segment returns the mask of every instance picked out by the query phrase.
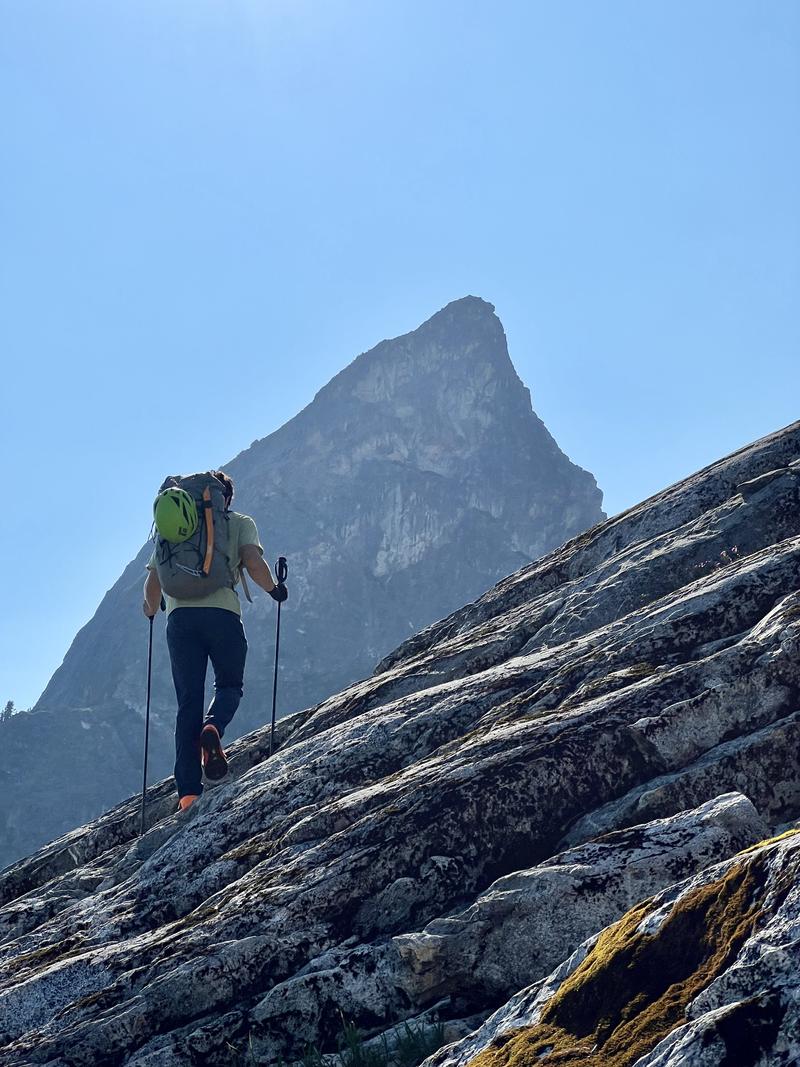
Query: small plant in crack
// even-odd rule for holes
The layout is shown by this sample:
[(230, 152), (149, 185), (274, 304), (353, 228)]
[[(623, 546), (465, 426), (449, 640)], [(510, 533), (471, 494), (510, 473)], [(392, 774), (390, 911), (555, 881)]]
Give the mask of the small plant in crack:
[(702, 575), (714, 572), (720, 570), (729, 565), (738, 561), (741, 557), (738, 546), (733, 546), (721, 551), (716, 559), (705, 560), (695, 565), (695, 570)]
[[(384, 1035), (379, 1039), (368, 1043), (363, 1034), (355, 1024), (342, 1017), (342, 1028), (337, 1043), (339, 1052), (326, 1054), (314, 1045), (307, 1046), (301, 1060), (297, 1061), (297, 1067), (381, 1067), (415, 1067), (445, 1044), (444, 1024), (437, 1021), (432, 1026), (408, 1021), (397, 1029), (391, 1042)], [(288, 1067), (287, 1063), (281, 1060), (278, 1067)]]

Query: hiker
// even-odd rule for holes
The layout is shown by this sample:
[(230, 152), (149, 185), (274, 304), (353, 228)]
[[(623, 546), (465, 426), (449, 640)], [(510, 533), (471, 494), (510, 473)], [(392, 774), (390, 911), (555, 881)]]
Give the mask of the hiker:
[[(180, 809), (185, 811), (203, 792), (202, 777), (215, 782), (225, 777), (229, 766), (220, 741), (241, 700), (247, 645), (236, 586), (240, 579), (248, 601), (250, 596), (241, 568), (279, 604), (289, 597), (285, 583), (276, 582), (266, 561), (253, 518), (230, 510), (234, 489), (231, 479), (221, 470), (204, 474), (165, 479), (155, 503), (156, 547), (147, 565), (148, 573), (144, 588), (144, 615), (152, 619), (161, 605), (162, 591), (166, 594), (167, 641), (177, 701), (175, 777)], [(215, 674), (214, 696), (204, 716), (204, 686), (209, 658)]]

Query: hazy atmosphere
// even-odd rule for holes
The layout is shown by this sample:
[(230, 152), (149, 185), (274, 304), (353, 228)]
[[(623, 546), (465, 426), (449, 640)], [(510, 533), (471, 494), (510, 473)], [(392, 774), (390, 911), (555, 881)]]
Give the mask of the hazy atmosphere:
[[(794, 2), (535, 3), (380, 3), (249, 0), (127, 3), (6, 0), (0, 4), (0, 110), (3, 134), (0, 345), (4, 356), (0, 415), (8, 508), (1, 534), (7, 586), (0, 641), (0, 699), (26, 708), (36, 700), (79, 629), (148, 535), (153, 495), (165, 473), (218, 466), (286, 422), (338, 371), (379, 340), (411, 331), (450, 301), (472, 293), (494, 304), (507, 333), (510, 356), (538, 414), (571, 460), (594, 474), (612, 515), (717, 458), (797, 418), (800, 255), (800, 208), (797, 197), (800, 115), (800, 7)], [(272, 544), (268, 527), (261, 530), (270, 559), (293, 546)]]

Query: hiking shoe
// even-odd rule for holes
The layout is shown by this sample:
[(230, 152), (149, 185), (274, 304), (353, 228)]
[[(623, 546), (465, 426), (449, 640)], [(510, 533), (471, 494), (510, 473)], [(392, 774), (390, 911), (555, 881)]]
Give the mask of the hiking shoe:
[(200, 741), (202, 752), (202, 760), (205, 777), (210, 781), (218, 781), (224, 778), (228, 772), (228, 764), (217, 728), (213, 724), (209, 723), (204, 726), (200, 736)]
[(186, 795), (179, 798), (179, 811), (186, 811), (199, 797), (198, 795)]

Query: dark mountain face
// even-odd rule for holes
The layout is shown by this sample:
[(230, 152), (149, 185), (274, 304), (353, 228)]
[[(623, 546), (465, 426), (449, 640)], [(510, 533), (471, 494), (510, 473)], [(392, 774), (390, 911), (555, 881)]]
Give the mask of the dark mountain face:
[[(372, 671), (378, 660), (408, 637), (477, 596), (494, 582), (602, 519), (601, 496), (592, 475), (570, 463), (531, 408), (530, 396), (511, 364), (502, 327), (490, 303), (471, 297), (453, 302), (412, 333), (379, 344), (344, 369), (290, 422), (225, 465), (236, 484), (235, 508), (255, 517), (268, 560), (282, 553), (289, 558), (291, 598), (282, 615), (280, 714), (308, 707)], [(90, 623), (82, 629), (33, 711), (1, 726), (12, 769), (0, 780), (1, 862), (7, 862), (140, 788), (147, 627), (139, 609), (148, 543), (106, 595)], [(243, 701), (228, 738), (262, 725), (270, 717), (275, 615), (273, 602), (256, 589), (254, 604), (243, 609), (250, 648)], [(153, 779), (170, 773), (175, 702), (163, 634), (163, 618), (157, 620), (154, 664), (151, 759)], [(56, 812), (46, 800), (56, 791), (62, 800)]]

